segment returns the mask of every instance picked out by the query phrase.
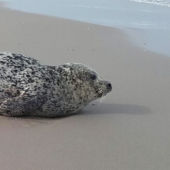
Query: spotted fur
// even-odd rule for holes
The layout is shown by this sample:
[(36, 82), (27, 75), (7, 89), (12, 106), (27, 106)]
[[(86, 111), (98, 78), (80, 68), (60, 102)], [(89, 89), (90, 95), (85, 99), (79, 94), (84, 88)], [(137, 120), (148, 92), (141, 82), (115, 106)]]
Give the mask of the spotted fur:
[(76, 63), (69, 63), (58, 66), (49, 66), (41, 64), (38, 60), (18, 54), (15, 54), (7, 52), (2, 52), (4, 53), (0, 53), (0, 114), (7, 116), (11, 116), (32, 115), (46, 117), (54, 117), (75, 114), (85, 107), (90, 102), (105, 95), (111, 91), (111, 84), (108, 82), (101, 79), (95, 71), (85, 65)]

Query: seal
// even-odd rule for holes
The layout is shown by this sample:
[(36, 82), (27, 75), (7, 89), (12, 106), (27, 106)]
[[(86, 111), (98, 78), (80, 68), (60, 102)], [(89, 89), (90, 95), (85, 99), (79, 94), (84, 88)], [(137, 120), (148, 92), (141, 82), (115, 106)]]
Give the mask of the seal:
[(79, 63), (67, 63), (62, 65), (56, 66), (49, 66), (41, 64), (38, 60), (20, 54), (16, 54), (8, 52), (0, 53), (0, 114), (7, 116), (17, 116), (28, 115), (46, 117), (55, 117), (71, 115), (78, 113), (81, 110), (88, 104), (93, 101), (104, 96), (112, 90), (111, 83), (102, 79), (96, 72), (87, 66), (83, 64)]

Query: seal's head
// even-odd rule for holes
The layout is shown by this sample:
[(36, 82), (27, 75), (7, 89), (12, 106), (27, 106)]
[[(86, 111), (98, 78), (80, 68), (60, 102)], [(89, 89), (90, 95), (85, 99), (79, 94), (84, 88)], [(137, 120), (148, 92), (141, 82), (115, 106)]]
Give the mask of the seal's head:
[(68, 93), (74, 97), (74, 102), (81, 104), (87, 104), (92, 101), (98, 98), (100, 98), (104, 96), (112, 90), (112, 87), (110, 82), (104, 80), (93, 70), (87, 66), (83, 64), (77, 63), (69, 63), (61, 65), (60, 65), (57, 70), (59, 72), (60, 76), (62, 79), (64, 87), (64, 89), (68, 89)]

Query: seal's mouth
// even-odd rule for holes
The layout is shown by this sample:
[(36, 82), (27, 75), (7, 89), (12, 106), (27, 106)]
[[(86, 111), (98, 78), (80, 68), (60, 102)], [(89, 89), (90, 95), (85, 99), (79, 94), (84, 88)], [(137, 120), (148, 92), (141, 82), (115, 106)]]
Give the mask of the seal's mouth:
[(100, 98), (106, 95), (108, 92), (104, 91), (106, 90), (100, 89), (96, 91), (97, 97)]
[(102, 93), (99, 93), (98, 96), (100, 98), (104, 96)]
[(102, 89), (103, 88), (96, 90), (97, 97), (100, 98), (106, 96), (109, 92), (113, 91), (112, 90), (111, 86), (110, 88)]

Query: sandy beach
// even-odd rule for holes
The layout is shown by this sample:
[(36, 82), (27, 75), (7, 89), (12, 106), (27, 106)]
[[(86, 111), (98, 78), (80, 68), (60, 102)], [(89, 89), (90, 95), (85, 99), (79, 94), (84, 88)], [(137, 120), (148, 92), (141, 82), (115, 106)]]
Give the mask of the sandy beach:
[(3, 8), (1, 4), (0, 11), (0, 51), (8, 51), (23, 54), (35, 58), (48, 65), (59, 65), (63, 63), (74, 62), (83, 63), (91, 67), (99, 73), (104, 79), (108, 80), (112, 83), (113, 89), (111, 93), (100, 103), (99, 101), (93, 102), (95, 105), (90, 105), (84, 109), (81, 113), (70, 117), (51, 119), (26, 117), (18, 118), (12, 118), (0, 116), (0, 169), (5, 170), (102, 170), (169, 170), (170, 164), (170, 103), (170, 81), (169, 77), (170, 71), (170, 58), (150, 52), (145, 49), (135, 47), (121, 30), (113, 28), (58, 18), (15, 11)]

